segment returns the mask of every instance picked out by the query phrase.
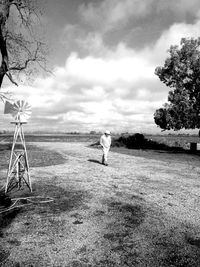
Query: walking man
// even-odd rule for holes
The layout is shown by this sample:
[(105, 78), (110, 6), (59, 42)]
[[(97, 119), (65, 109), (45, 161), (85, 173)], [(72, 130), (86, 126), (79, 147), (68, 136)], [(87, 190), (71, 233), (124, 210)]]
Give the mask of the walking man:
[(108, 161), (108, 154), (111, 144), (111, 138), (110, 131), (106, 130), (104, 134), (101, 136), (100, 140), (100, 144), (102, 147), (103, 152), (102, 163), (103, 164), (107, 166), (108, 166), (107, 159)]

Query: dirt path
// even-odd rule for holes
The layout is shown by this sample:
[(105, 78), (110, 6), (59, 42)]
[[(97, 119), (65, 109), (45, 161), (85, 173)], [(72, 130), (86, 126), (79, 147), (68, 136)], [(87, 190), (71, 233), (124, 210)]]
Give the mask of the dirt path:
[(101, 150), (89, 148), (86, 143), (37, 143), (37, 145), (60, 152), (66, 160), (65, 164), (53, 166), (31, 168), (31, 174), (34, 190), (33, 195), (39, 195), (53, 197), (55, 201), (47, 204), (27, 206), (11, 213), (12, 221), (3, 228), (0, 248), (7, 256), (2, 266), (104, 266), (114, 266), (118, 267), (131, 266), (160, 266), (200, 266), (200, 217), (199, 213), (200, 199), (200, 166), (184, 161), (185, 163), (130, 156), (113, 152), (109, 154), (109, 167), (100, 164)]

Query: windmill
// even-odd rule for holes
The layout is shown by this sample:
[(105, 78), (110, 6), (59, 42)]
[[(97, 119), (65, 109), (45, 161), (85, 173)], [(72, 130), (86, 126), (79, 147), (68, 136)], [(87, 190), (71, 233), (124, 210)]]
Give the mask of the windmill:
[[(31, 114), (31, 107), (26, 101), (22, 100), (18, 100), (14, 102), (5, 101), (4, 114), (11, 114), (14, 119), (10, 124), (15, 124), (15, 129), (13, 139), (12, 147), (10, 157), (8, 170), (7, 175), (7, 180), (5, 190), (6, 193), (16, 187), (17, 185), (20, 190), (23, 184), (26, 184), (32, 193), (31, 178), (30, 180), (29, 167), (28, 159), (25, 141), (23, 129), (23, 124), (26, 124)], [(20, 149), (18, 148), (20, 145)]]

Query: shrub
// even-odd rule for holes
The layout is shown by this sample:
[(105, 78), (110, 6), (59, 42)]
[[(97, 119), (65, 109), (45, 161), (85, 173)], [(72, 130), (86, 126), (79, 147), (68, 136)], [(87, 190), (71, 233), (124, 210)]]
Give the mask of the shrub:
[(164, 150), (172, 150), (176, 149), (181, 150), (183, 149), (179, 147), (172, 147), (165, 144), (156, 142), (157, 141), (150, 140), (145, 138), (143, 134), (137, 133), (136, 134), (130, 135), (123, 135), (118, 138), (119, 139), (114, 139), (112, 142), (112, 146), (115, 147), (125, 147), (129, 149), (147, 149)]

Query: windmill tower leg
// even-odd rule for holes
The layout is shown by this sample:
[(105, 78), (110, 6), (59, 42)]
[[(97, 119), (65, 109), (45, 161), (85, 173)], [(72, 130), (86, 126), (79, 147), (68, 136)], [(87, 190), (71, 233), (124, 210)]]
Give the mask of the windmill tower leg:
[(26, 174), (27, 174), (27, 182), (25, 179), (25, 181), (31, 192), (32, 192), (32, 187), (30, 175), (29, 170), (29, 166), (27, 152), (26, 147), (24, 134), (22, 124), (21, 122), (20, 129), (20, 136), (22, 144), (24, 149), (24, 153), (23, 155), (25, 162), (25, 166), (24, 166)]
[(18, 134), (19, 130), (19, 128), (17, 124), (16, 123), (14, 134), (12, 147), (10, 157), (8, 170), (7, 175), (7, 180), (5, 190), (6, 193), (8, 191), (8, 187), (10, 182), (12, 172), (13, 166), (12, 167), (13, 158), (15, 155), (14, 150), (17, 139)]

